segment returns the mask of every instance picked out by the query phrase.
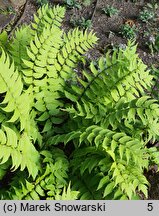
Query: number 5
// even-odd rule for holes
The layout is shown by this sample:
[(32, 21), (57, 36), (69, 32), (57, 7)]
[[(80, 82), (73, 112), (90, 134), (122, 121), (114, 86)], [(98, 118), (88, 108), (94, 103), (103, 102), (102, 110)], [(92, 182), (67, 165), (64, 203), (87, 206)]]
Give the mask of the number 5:
[(153, 209), (153, 203), (148, 203), (147, 208), (148, 211), (152, 211)]

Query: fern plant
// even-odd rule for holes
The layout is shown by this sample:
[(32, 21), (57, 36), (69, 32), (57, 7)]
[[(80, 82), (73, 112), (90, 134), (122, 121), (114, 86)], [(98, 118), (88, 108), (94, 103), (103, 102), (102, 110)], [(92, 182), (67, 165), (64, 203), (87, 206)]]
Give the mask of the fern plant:
[[(0, 37), (1, 44), (0, 57), (0, 145), (1, 149), (0, 156), (0, 179), (1, 183), (0, 194), (0, 199), (65, 199), (133, 199), (140, 190), (147, 196), (149, 183), (144, 175), (144, 170), (148, 170), (149, 166), (153, 164), (159, 165), (159, 154), (156, 147), (149, 148), (147, 144), (158, 140), (159, 134), (159, 105), (157, 100), (151, 97), (146, 92), (153, 84), (153, 77), (136, 53), (136, 45), (130, 41), (126, 49), (115, 50), (112, 54), (108, 53), (95, 62), (90, 62), (88, 67), (84, 54), (97, 43), (97, 38), (93, 32), (82, 31), (77, 28), (64, 33), (61, 27), (65, 11), (62, 6), (50, 7), (46, 5), (38, 10), (33, 22), (30, 26), (23, 26), (17, 30), (12, 38), (8, 38), (5, 32)], [(79, 68), (82, 63), (85, 69)]]
[[(69, 114), (67, 129), (64, 127), (65, 134), (60, 134), (53, 137), (48, 140), (48, 144), (56, 145), (62, 142), (69, 145), (73, 141), (75, 149), (71, 156), (71, 165), (73, 174), (70, 176), (75, 176), (72, 181), (76, 189), (80, 191), (79, 197), (82, 199), (99, 199), (99, 197), (105, 199), (133, 199), (136, 195), (136, 191), (142, 191), (147, 198), (149, 184), (144, 174), (144, 170), (148, 170), (150, 164), (159, 164), (159, 153), (156, 147), (148, 148), (147, 145), (149, 141), (154, 142), (158, 139), (159, 131), (159, 124), (158, 120), (159, 110), (159, 106), (158, 101), (146, 94), (145, 90), (149, 88), (153, 83), (153, 77), (146, 68), (146, 67), (136, 53), (136, 45), (129, 41), (127, 48), (124, 50), (120, 49), (115, 51), (112, 55), (108, 52), (105, 57), (100, 58), (98, 62), (91, 62), (90, 67), (82, 72), (82, 77), (77, 77), (77, 83), (70, 86), (65, 86), (64, 96), (72, 102), (63, 110)], [(91, 178), (91, 182), (84, 181)]]
[(69, 184), (68, 173), (69, 162), (63, 151), (46, 145), (46, 140), (56, 133), (57, 125), (64, 121), (65, 118), (60, 108), (65, 105), (58, 90), (63, 91), (66, 80), (72, 79), (74, 69), (77, 65), (83, 54), (93, 47), (97, 40), (95, 34), (81, 31), (77, 29), (64, 33), (61, 28), (61, 24), (65, 13), (65, 8), (58, 6), (51, 8), (45, 4), (34, 17), (33, 23), (29, 26), (24, 26), (17, 30), (12, 38), (6, 40), (6, 34), (2, 33), (1, 39), (5, 38), (2, 42), (0, 57), (0, 96), (1, 100), (0, 107), (0, 140), (1, 148), (0, 159), (1, 161), (0, 170), (2, 184), (6, 174), (13, 176), (8, 183), (2, 188), (9, 188), (0, 192), (2, 199), (39, 199), (43, 198), (50, 199), (60, 198), (64, 199), (68, 198), (75, 197), (78, 192), (72, 192)]

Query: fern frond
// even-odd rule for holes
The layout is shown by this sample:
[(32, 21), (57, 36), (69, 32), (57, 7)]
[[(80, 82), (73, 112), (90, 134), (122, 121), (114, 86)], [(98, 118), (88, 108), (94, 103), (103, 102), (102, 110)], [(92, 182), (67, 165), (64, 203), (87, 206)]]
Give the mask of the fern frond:
[(42, 135), (41, 135), (36, 121), (35, 121), (37, 113), (35, 110), (32, 110), (29, 114), (29, 119), (28, 119), (26, 124), (25, 131), (28, 135), (32, 139), (34, 143), (37, 141), (38, 141), (39, 146), (42, 147)]
[(66, 134), (58, 135), (53, 136), (48, 139), (47, 142), (48, 145), (56, 145), (60, 143), (62, 143), (66, 144), (70, 141), (75, 140), (77, 137), (77, 140), (80, 136), (82, 132), (80, 131), (73, 131), (71, 132)]
[[(135, 99), (130, 102), (125, 103), (125, 100), (122, 98), (117, 102), (113, 108), (107, 109), (108, 113), (105, 118), (101, 121), (101, 125), (106, 128), (110, 128), (110, 126), (111, 126), (113, 130), (120, 129), (122, 132), (122, 130), (126, 130), (126, 127), (130, 129), (129, 133), (132, 134), (133, 131), (135, 131), (134, 137), (138, 134), (142, 133), (146, 142), (147, 142), (152, 139), (156, 140), (155, 139), (159, 134), (158, 120), (157, 119), (159, 115), (159, 105), (158, 105), (156, 100), (152, 99), (148, 96), (142, 96), (142, 97)], [(138, 131), (135, 130), (136, 126), (137, 124), (138, 130)], [(146, 132), (144, 135), (144, 131)]]
[(77, 29), (73, 31), (68, 33), (68, 38), (65, 34), (63, 41), (62, 36), (62, 32), (57, 28), (53, 26), (51, 29), (45, 28), (43, 32), (39, 38), (37, 34), (33, 40), (30, 45), (31, 49), (27, 51), (30, 58), (30, 61), (24, 61), (27, 68), (23, 71), (25, 78), (26, 83), (31, 84), (37, 85), (38, 79), (44, 76), (44, 75), (50, 78), (54, 78), (55, 80), (59, 76), (64, 79), (68, 79), (68, 74), (70, 78), (73, 73), (73, 70), (76, 66), (78, 61), (82, 54), (83, 54), (96, 43), (97, 39), (95, 35), (92, 33), (87, 34), (87, 31), (83, 32)]
[(120, 163), (113, 163), (112, 166), (111, 170), (113, 171), (113, 179), (115, 186), (119, 185), (118, 186), (123, 193), (127, 195), (130, 200), (135, 194), (136, 192), (136, 190), (143, 192), (143, 193), (147, 198), (148, 196), (148, 186), (149, 184), (146, 178), (141, 171), (141, 169), (136, 166), (135, 166), (132, 164), (127, 165), (119, 162)]
[(50, 73), (47, 69), (49, 66), (49, 58), (56, 58), (56, 54), (60, 47), (61, 41), (60, 37), (62, 32), (56, 28), (52, 28), (52, 30), (47, 29), (45, 29), (40, 39), (36, 34), (34, 40), (32, 40), (30, 46), (32, 48), (27, 50), (30, 60), (24, 61), (25, 67), (23, 71), (24, 76), (23, 77), (24, 81), (29, 85), (33, 85), (34, 98), (35, 102), (35, 107), (39, 113), (38, 118), (39, 121), (44, 121), (48, 119), (47, 123), (44, 126), (44, 132), (49, 130), (52, 125), (54, 121), (49, 117), (54, 114), (59, 112), (57, 108), (62, 104), (59, 102), (57, 100), (59, 94), (57, 92), (61, 87), (62, 80), (57, 77), (52, 70)]
[(84, 54), (96, 44), (97, 40), (97, 38), (93, 32), (88, 33), (87, 31), (83, 32), (84, 31), (80, 31), (78, 28), (71, 31), (69, 31), (66, 35), (65, 33), (63, 37), (64, 39), (64, 44), (58, 54), (58, 59), (57, 63), (59, 64), (59, 69), (58, 69), (61, 77), (66, 80), (70, 79), (73, 72), (71, 71), (77, 66), (77, 62), (79, 62), (81, 58), (82, 55)]
[[(78, 172), (79, 179), (84, 177), (86, 175), (90, 175), (95, 172), (98, 172), (99, 177), (96, 183), (96, 191), (100, 191), (102, 194), (103, 199), (127, 199), (127, 198), (131, 199), (136, 194), (136, 190), (141, 190), (147, 197), (147, 188), (148, 182), (143, 175), (141, 166), (137, 167), (133, 162), (135, 161), (131, 160), (128, 164), (124, 158), (119, 158), (114, 162), (110, 156), (105, 154), (101, 149), (96, 149), (92, 147), (85, 148), (77, 149), (73, 155), (73, 159), (71, 162), (73, 171), (72, 174), (74, 177)], [(88, 193), (88, 189), (84, 188), (87, 195)], [(147, 160), (147, 158), (143, 158), (143, 160)], [(125, 153), (127, 158), (128, 154)], [(99, 172), (101, 172), (100, 174), (99, 176)]]
[[(60, 27), (64, 17), (65, 13), (65, 8), (60, 6), (49, 7), (48, 3), (47, 5), (46, 5), (42, 7), (38, 10), (37, 15), (34, 15), (34, 23), (33, 21), (32, 26), (35, 32), (37, 32), (39, 35), (43, 30), (43, 28), (55, 26), (59, 28)], [(34, 32), (33, 33), (34, 35)]]
[[(30, 43), (30, 49), (27, 49), (28, 57), (29, 55), (29, 60), (24, 60), (25, 68), (23, 71), (24, 75), (24, 81), (28, 84), (32, 84), (36, 85), (36, 80), (37, 80), (47, 74), (47, 68), (49, 65), (49, 59), (51, 58), (55, 59), (56, 55), (60, 48), (62, 42), (61, 37), (62, 32), (57, 28), (53, 26), (50, 30), (50, 28), (45, 28), (42, 33), (40, 37), (36, 34), (34, 38)], [(56, 74), (52, 73), (53, 74), (48, 74), (49, 77), (56, 77)]]
[[(99, 190), (98, 192), (96, 189), (100, 180), (101, 176), (98, 172), (98, 174), (91, 172), (93, 173), (86, 173), (83, 175), (82, 176), (78, 174), (72, 176), (72, 190), (79, 191), (78, 199), (83, 200), (101, 200), (102, 194), (103, 193)], [(89, 182), (88, 180), (89, 178)]]
[(80, 143), (85, 142), (87, 142), (86, 141), (90, 143), (90, 145), (95, 145), (97, 148), (101, 146), (107, 153), (107, 154), (111, 156), (114, 161), (118, 160), (118, 158), (123, 159), (129, 163), (132, 160), (135, 164), (139, 164), (144, 167), (148, 165), (144, 163), (146, 162), (142, 161), (142, 158), (146, 157), (144, 149), (144, 142), (139, 139), (128, 136), (126, 133), (113, 131), (94, 125), (93, 125), (89, 127), (80, 135), (80, 140), (79, 138)]
[[(33, 144), (27, 134), (24, 132), (21, 136), (19, 140), (18, 147), (18, 151), (20, 151), (22, 155), (22, 157), (20, 158), (15, 158), (12, 160), (16, 163), (18, 162), (20, 166), (20, 170), (23, 171), (25, 167), (29, 170), (28, 171), (29, 175), (32, 175), (33, 179), (36, 177), (39, 171), (40, 167), (40, 160), (39, 162), (40, 157), (39, 153), (35, 148)], [(20, 159), (19, 160), (19, 161), (16, 160)]]
[[(42, 132), (48, 132), (52, 128), (54, 124), (58, 124), (61, 123), (62, 118), (58, 117), (61, 113), (59, 107), (63, 107), (63, 103), (59, 100), (61, 96), (60, 97), (59, 91), (63, 92), (63, 86), (65, 85), (65, 81), (68, 80), (75, 74), (73, 70), (77, 66), (78, 62), (83, 54), (96, 43), (97, 39), (95, 35), (92, 32), (88, 33), (87, 31), (83, 32), (76, 29), (73, 31), (71, 31), (67, 34), (62, 35), (62, 31), (56, 26), (52, 24), (52, 27), (45, 27), (39, 36), (37, 32), (34, 38), (30, 44), (30, 49), (26, 49), (30, 60), (24, 60), (25, 67), (23, 71), (23, 79), (27, 85), (33, 85), (33, 89), (35, 100), (34, 106), (37, 111), (38, 120), (43, 127)], [(43, 126), (43, 122), (46, 121)]]
[(5, 164), (10, 158), (12, 159), (11, 168), (15, 170), (19, 168), (20, 166), (20, 170), (24, 170), (26, 167), (30, 176), (31, 175), (34, 179), (35, 178), (39, 170), (39, 155), (26, 133), (24, 133), (20, 136), (21, 135), (18, 136), (14, 130), (9, 127), (3, 125), (2, 129), (0, 131), (0, 141), (1, 149), (0, 156), (1, 164)]
[(67, 188), (65, 186), (62, 193), (62, 195), (56, 195), (55, 200), (76, 200), (78, 198), (79, 192), (80, 191), (74, 191), (71, 189), (71, 185), (70, 182)]
[(72, 159), (70, 164), (72, 169), (72, 174), (73, 174), (77, 171), (82, 175), (86, 172), (87, 172), (91, 173), (98, 165), (102, 165), (104, 159), (105, 164), (104, 171), (107, 172), (108, 172), (112, 164), (112, 160), (110, 156), (103, 151), (103, 149), (99, 148), (98, 149), (94, 147), (84, 147), (82, 148), (76, 149), (72, 154)]
[(23, 93), (23, 85), (20, 74), (19, 74), (17, 70), (15, 70), (14, 63), (10, 63), (10, 60), (3, 50), (0, 59), (0, 68), (4, 68), (0, 72), (0, 84), (1, 82), (0, 89), (0, 93), (4, 98), (0, 105), (0, 108), (6, 113), (10, 113), (12, 112), (13, 114), (9, 120), (9, 122), (16, 122), (16, 120), (20, 120), (21, 128), (22, 131), (25, 127), (26, 123), (26, 121), (29, 117), (30, 105), (30, 99), (28, 93)]
[[(96, 67), (93, 62), (90, 65), (90, 71), (83, 70), (84, 79), (78, 78), (80, 85), (80, 87), (74, 85), (69, 91), (66, 88), (65, 95), (66, 97), (76, 103), (76, 107), (70, 111), (73, 113), (74, 111), (75, 116), (82, 116), (86, 118), (93, 118), (96, 123), (100, 121), (103, 115), (107, 116), (107, 106), (114, 106), (122, 97), (127, 103), (134, 99), (140, 96), (145, 94), (144, 91), (152, 84), (152, 80), (153, 76), (150, 75), (142, 61), (138, 57), (136, 53), (136, 46), (134, 46), (130, 43), (125, 50), (114, 51), (114, 52), (111, 58), (108, 51), (105, 58), (100, 58)], [(133, 58), (129, 57), (133, 55)]]
[[(84, 143), (91, 146), (96, 146), (96, 148), (102, 148), (107, 154), (111, 156), (114, 161), (116, 161), (115, 155), (121, 159), (122, 160), (124, 155), (124, 157), (128, 164), (130, 160), (130, 157), (135, 163), (136, 164), (140, 164), (144, 166), (147, 166), (137, 160), (142, 160), (142, 154), (144, 158), (144, 150), (143, 150), (145, 145), (144, 142), (137, 138), (132, 137), (127, 135), (126, 133), (122, 132), (113, 131), (96, 125), (93, 125), (89, 127), (82, 131), (73, 131), (67, 134), (58, 135), (54, 136), (50, 139), (49, 139), (48, 143), (51, 144), (57, 145), (59, 143), (65, 143), (65, 144), (70, 141), (75, 139), (79, 140), (79, 145), (83, 145), (81, 144)], [(79, 165), (81, 165), (80, 162)]]
[(27, 49), (28, 45), (29, 46), (32, 36), (32, 31), (30, 27), (28, 26), (23, 26), (21, 27), (15, 31), (15, 36), (10, 41), (10, 45), (8, 51), (11, 57), (12, 58), (13, 58), (15, 64), (18, 68), (20, 72), (24, 66), (23, 61), (23, 59), (28, 60)]
[(152, 147), (147, 149), (149, 155), (150, 163), (150, 164), (154, 164), (152, 165), (156, 164), (158, 167), (158, 171), (159, 169), (159, 152), (157, 148), (156, 147)]
[[(53, 125), (59, 124), (65, 120), (57, 116), (60, 114), (60, 109), (58, 108), (63, 106), (63, 105), (62, 101), (58, 100), (60, 97), (60, 95), (58, 91), (61, 88), (60, 81), (59, 79), (49, 79), (47, 83), (47, 79), (45, 80), (43, 80), (43, 84), (41, 86), (39, 85), (40, 90), (41, 91), (34, 94), (35, 100), (34, 107), (36, 108), (37, 114), (37, 121), (42, 125), (44, 124), (42, 132), (46, 132), (53, 128)], [(44, 84), (45, 82), (45, 86)]]
[(41, 175), (38, 175), (34, 181), (27, 181), (26, 179), (22, 179), (21, 182), (19, 182), (18, 186), (14, 187), (14, 192), (9, 192), (11, 200), (12, 199), (24, 200), (27, 199), (40, 200), (41, 198), (50, 199), (54, 198), (54, 200), (56, 196), (60, 196), (62, 192), (62, 190), (67, 184), (66, 180), (68, 176), (67, 174), (68, 168), (68, 162), (66, 157), (62, 151), (58, 149), (53, 149), (53, 153), (52, 155), (49, 151), (45, 151), (41, 152), (41, 155), (43, 155), (43, 164), (44, 166)]
[[(71, 162), (72, 175), (79, 173), (82, 178), (84, 177), (87, 172), (91, 175), (94, 171), (99, 169), (103, 173), (103, 177), (96, 183), (96, 188), (101, 189), (103, 198), (112, 199), (124, 199), (128, 198), (131, 199), (135, 194), (137, 190), (141, 190), (147, 197), (147, 188), (148, 182), (143, 175), (143, 169), (148, 169), (149, 163), (148, 159), (150, 155), (147, 153), (147, 149), (142, 141), (131, 137), (127, 135), (123, 132), (118, 133), (115, 131), (111, 131), (107, 129), (104, 129), (96, 125), (92, 125), (83, 132), (79, 133), (79, 131), (75, 133), (76, 132), (69, 133), (66, 135), (59, 135), (54, 137), (51, 143), (65, 142), (70, 140), (78, 137), (80, 143), (84, 142), (85, 144), (81, 145), (81, 148), (77, 148), (72, 155), (73, 158)], [(85, 193), (84, 197), (89, 194), (88, 189), (85, 188)], [(88, 143), (93, 147), (82, 147), (88, 145)], [(102, 189), (101, 183), (106, 186)], [(93, 198), (89, 195), (87, 199)], [(107, 180), (106, 176), (110, 176)], [(126, 193), (126, 196), (122, 195)]]
[[(6, 31), (2, 31), (0, 34), (0, 47), (4, 48), (2, 49), (6, 51), (7, 50), (8, 42), (8, 36)], [(1, 54), (1, 50), (0, 52)]]

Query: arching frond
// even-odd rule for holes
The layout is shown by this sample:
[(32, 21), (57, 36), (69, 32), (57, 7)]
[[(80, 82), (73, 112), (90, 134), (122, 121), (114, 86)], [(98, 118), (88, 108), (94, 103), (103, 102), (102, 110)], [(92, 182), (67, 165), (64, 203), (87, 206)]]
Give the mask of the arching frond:
[(11, 63), (10, 58), (3, 51), (0, 57), (0, 68), (4, 68), (0, 72), (0, 84), (1, 82), (0, 89), (0, 95), (4, 98), (0, 105), (1, 110), (8, 114), (13, 113), (13, 115), (7, 115), (11, 117), (7, 120), (10, 122), (15, 122), (18, 120), (20, 121), (21, 129), (21, 130), (25, 129), (26, 121), (29, 117), (30, 105), (30, 100), (29, 96), (27, 92), (23, 92), (23, 85), (20, 74), (18, 72), (15, 68), (14, 63)]
[(42, 7), (38, 10), (37, 15), (34, 15), (34, 23), (33, 21), (32, 26), (35, 31), (32, 33), (37, 32), (39, 35), (43, 30), (43, 28), (48, 27), (50, 27), (49, 28), (53, 26), (60, 27), (64, 17), (65, 13), (65, 8), (60, 6), (49, 7), (48, 3), (47, 5), (46, 5)]
[(62, 188), (66, 187), (67, 183), (66, 180), (68, 176), (67, 174), (68, 170), (68, 162), (66, 157), (63, 153), (63, 152), (57, 149), (54, 149), (53, 152), (55, 154), (51, 154), (49, 151), (45, 151), (41, 152), (41, 155), (43, 155), (43, 165), (45, 165), (45, 167), (42, 172), (42, 173), (37, 176), (34, 182), (30, 182), (24, 178), (19, 182), (17, 187), (13, 189), (15, 191), (9, 191), (10, 199), (26, 200), (30, 199), (34, 200), (38, 200), (42, 198), (48, 199), (52, 199), (61, 195), (62, 193)]

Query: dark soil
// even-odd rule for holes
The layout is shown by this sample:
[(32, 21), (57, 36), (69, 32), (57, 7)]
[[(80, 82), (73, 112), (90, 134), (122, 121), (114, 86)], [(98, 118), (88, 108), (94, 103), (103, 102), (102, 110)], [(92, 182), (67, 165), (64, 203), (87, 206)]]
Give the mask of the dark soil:
[[(74, 27), (70, 21), (71, 20), (77, 20), (83, 18), (91, 20), (92, 25), (91, 29), (96, 33), (99, 39), (98, 44), (95, 49), (88, 53), (88, 58), (95, 59), (104, 54), (108, 49), (112, 49), (114, 47), (122, 46), (126, 45), (127, 41), (120, 33), (122, 25), (126, 23), (133, 25), (138, 29), (137, 34), (136, 40), (138, 44), (138, 53), (141, 58), (146, 65), (150, 68), (153, 64), (155, 67), (159, 67), (159, 52), (153, 54), (147, 44), (150, 42), (150, 37), (156, 35), (159, 31), (159, 1), (157, 0), (158, 4), (158, 7), (155, 12), (155, 18), (147, 23), (143, 22), (139, 19), (139, 14), (147, 3), (153, 3), (153, 0), (142, 0), (138, 1), (128, 0), (92, 0), (90, 5), (86, 6), (82, 5), (82, 9), (72, 8), (67, 8), (65, 19), (63, 25), (63, 29), (67, 30)], [(14, 21), (5, 23), (5, 26), (0, 13), (0, 30), (7, 27), (7, 25), (11, 25), (9, 32), (11, 35), (17, 27), (23, 23), (29, 23), (33, 19), (33, 15), (37, 10), (38, 6), (35, 2), (35, 0), (28, 0), (24, 6), (15, 10), (16, 14)], [(159, 200), (159, 173), (156, 172), (156, 168), (152, 167), (149, 171), (145, 173), (150, 183), (149, 191), (149, 195), (148, 199)], [(107, 5), (111, 5), (119, 10), (118, 14), (111, 17), (108, 16), (101, 10), (107, 6)], [(50, 3), (56, 5), (54, 4), (66, 5), (63, 0), (50, 0)], [(82, 0), (77, 1), (82, 3)], [(141, 194), (139, 195), (144, 199)], [(14, 15), (8, 15), (9, 17)], [(146, 36), (145, 33), (149, 33)]]
[(148, 178), (150, 185), (149, 194), (149, 198), (147, 199), (154, 200), (159, 200), (159, 173), (154, 173), (152, 174), (148, 173), (149, 175), (148, 174)]

